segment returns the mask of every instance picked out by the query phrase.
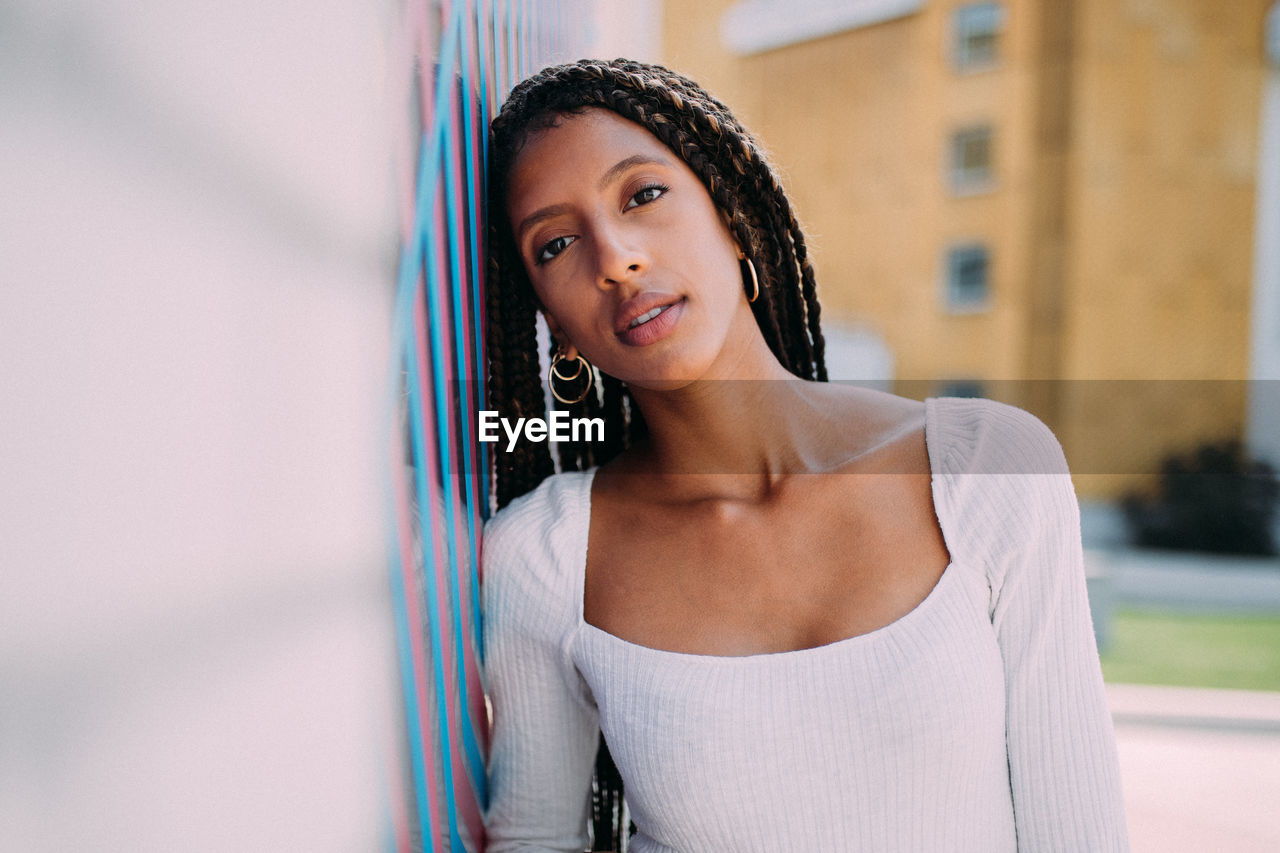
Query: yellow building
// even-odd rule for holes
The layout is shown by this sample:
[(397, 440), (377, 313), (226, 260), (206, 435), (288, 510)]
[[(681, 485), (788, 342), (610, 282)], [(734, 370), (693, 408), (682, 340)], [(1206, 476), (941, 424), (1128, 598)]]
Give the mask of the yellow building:
[[(892, 353), (893, 379), (909, 395), (974, 391), (1029, 407), (1053, 426), (1081, 474), (1154, 471), (1162, 454), (1211, 438), (1244, 435), (1248, 378), (1261, 375), (1250, 357), (1261, 102), (1269, 75), (1263, 27), (1272, 0), (1097, 0), (966, 2), (958, 0), (786, 0), (665, 0), (662, 33), (662, 61), (698, 80), (729, 102), (774, 155), (812, 241), (827, 326), (860, 325), (874, 329)], [(1082, 482), (1083, 490), (1105, 495), (1133, 480), (1123, 477)], [(857, 375), (847, 364), (832, 374)]]

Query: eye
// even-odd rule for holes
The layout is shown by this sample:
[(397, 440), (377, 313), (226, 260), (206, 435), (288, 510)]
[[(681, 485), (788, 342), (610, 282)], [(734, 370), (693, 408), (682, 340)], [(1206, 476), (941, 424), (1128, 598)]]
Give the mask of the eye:
[(624, 209), (629, 209), (651, 203), (669, 190), (669, 187), (659, 184), (651, 184), (640, 189), (632, 195)]
[(545, 244), (537, 251), (536, 258), (536, 263), (540, 265), (548, 262), (552, 260), (567, 248), (576, 238), (571, 236), (561, 236), (554, 239)]

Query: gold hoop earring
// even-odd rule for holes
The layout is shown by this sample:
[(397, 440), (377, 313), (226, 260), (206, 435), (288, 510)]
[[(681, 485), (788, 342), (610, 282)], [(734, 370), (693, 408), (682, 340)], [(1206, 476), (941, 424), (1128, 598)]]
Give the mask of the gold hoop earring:
[[(568, 360), (562, 352), (556, 352), (552, 360), (548, 373), (548, 382), (552, 395), (560, 402), (571, 405), (582, 401), (591, 390), (593, 382), (593, 371), (588, 361), (580, 354), (576, 357), (577, 369), (574, 374), (566, 376), (560, 373), (557, 369), (559, 362)], [(585, 367), (586, 374), (586, 384), (579, 395), (574, 398), (568, 398), (560, 394), (555, 387), (555, 380), (572, 381), (582, 375)]]
[(552, 375), (556, 378), (566, 381), (571, 381), (576, 379), (582, 374), (583, 366), (587, 363), (584, 358), (579, 355), (574, 359), (578, 367), (572, 375), (564, 375), (556, 369), (556, 365), (561, 361), (567, 360), (566, 356), (561, 352), (557, 352), (553, 359), (551, 368), (549, 374), (549, 382)]
[(751, 259), (745, 255), (740, 259), (740, 263), (745, 261), (750, 274), (752, 285), (752, 292), (748, 299), (748, 303), (754, 303), (759, 296), (760, 289), (757, 274), (753, 263)]

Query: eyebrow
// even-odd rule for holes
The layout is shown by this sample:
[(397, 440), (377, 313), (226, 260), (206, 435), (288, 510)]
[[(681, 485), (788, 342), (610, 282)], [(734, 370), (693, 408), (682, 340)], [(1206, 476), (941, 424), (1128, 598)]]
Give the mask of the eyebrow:
[(649, 155), (637, 154), (621, 160), (605, 172), (598, 183), (598, 188), (603, 190), (622, 173), (636, 165), (665, 165), (663, 160)]
[[(650, 155), (636, 154), (623, 159), (611, 167), (603, 173), (598, 183), (599, 190), (603, 190), (622, 173), (635, 166), (642, 165), (669, 165), (666, 161)], [(538, 209), (523, 219), (516, 230), (517, 240), (521, 239), (526, 231), (532, 226), (544, 220), (559, 215), (567, 210), (567, 205), (557, 204)]]

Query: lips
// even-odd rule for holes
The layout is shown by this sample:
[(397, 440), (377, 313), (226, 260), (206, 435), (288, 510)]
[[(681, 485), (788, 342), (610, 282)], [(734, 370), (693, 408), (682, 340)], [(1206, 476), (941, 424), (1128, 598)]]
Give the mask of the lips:
[(620, 305), (615, 315), (614, 329), (615, 333), (620, 335), (628, 331), (632, 322), (655, 309), (671, 305), (678, 302), (683, 298), (675, 294), (656, 291), (647, 291), (629, 299)]
[(615, 314), (615, 333), (623, 343), (640, 346), (652, 343), (664, 336), (673, 328), (683, 311), (684, 299), (676, 294), (657, 292), (645, 292), (624, 302)]

